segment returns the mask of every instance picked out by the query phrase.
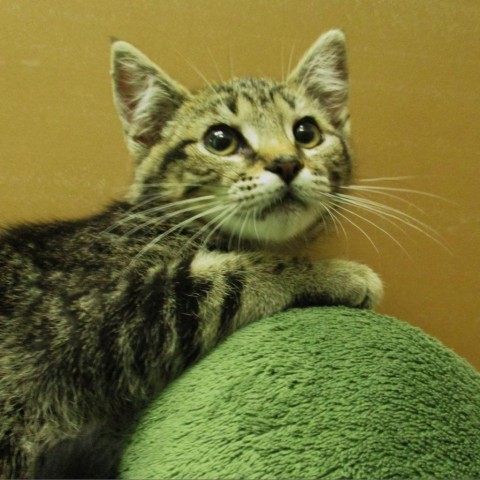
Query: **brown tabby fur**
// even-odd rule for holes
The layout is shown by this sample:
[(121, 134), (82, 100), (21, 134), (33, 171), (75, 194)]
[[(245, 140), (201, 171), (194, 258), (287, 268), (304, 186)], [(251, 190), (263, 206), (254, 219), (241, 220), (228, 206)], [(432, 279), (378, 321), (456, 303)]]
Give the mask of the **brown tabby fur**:
[[(134, 182), (125, 201), (113, 203), (100, 214), (81, 220), (11, 227), (0, 239), (0, 478), (53, 477), (114, 477), (123, 436), (136, 413), (170, 380), (210, 350), (226, 336), (246, 324), (292, 306), (339, 304), (361, 308), (374, 306), (381, 297), (382, 283), (368, 267), (344, 260), (311, 261), (295, 256), (297, 243), (315, 238), (325, 227), (336, 208), (336, 193), (351, 180), (352, 166), (349, 145), (347, 98), (348, 84), (343, 33), (331, 30), (318, 39), (284, 83), (258, 78), (237, 79), (191, 92), (180, 86), (131, 45), (117, 40), (111, 49), (114, 96), (128, 146), (137, 166)], [(217, 125), (227, 125), (236, 130), (239, 147), (227, 156), (210, 151), (204, 136)], [(308, 117), (322, 132), (317, 146), (303, 148), (293, 136), (295, 123)]]

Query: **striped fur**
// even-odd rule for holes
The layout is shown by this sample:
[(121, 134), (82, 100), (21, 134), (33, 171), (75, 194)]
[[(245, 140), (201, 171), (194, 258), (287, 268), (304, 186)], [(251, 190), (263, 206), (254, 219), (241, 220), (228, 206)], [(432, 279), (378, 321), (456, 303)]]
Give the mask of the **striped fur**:
[[(98, 215), (81, 220), (13, 227), (0, 237), (0, 477), (99, 478), (114, 476), (116, 461), (130, 423), (138, 412), (165, 384), (213, 348), (222, 339), (244, 325), (292, 306), (339, 304), (369, 309), (380, 300), (382, 288), (379, 278), (366, 266), (342, 260), (313, 261), (295, 255), (298, 243), (320, 234), (335, 208), (335, 192), (350, 181), (352, 165), (348, 143), (347, 80), (343, 34), (335, 30), (322, 36), (284, 84), (264, 79), (235, 79), (223, 85), (211, 85), (193, 94), (177, 84), (135, 48), (124, 42), (114, 42), (112, 62), (115, 99), (129, 149), (138, 166), (127, 200), (114, 203)], [(218, 155), (205, 147), (205, 133), (220, 123), (238, 130), (239, 148), (230, 155)], [(292, 133), (295, 123), (308, 116), (321, 130), (321, 143), (309, 149), (299, 146)]]

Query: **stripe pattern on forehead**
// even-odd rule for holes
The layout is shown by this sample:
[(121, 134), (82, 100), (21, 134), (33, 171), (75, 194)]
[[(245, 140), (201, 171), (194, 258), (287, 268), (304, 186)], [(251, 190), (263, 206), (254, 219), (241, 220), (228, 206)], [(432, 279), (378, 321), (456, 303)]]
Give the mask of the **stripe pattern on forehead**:
[(233, 80), (226, 84), (213, 86), (205, 89), (204, 93), (208, 96), (203, 103), (195, 108), (197, 114), (203, 115), (214, 110), (219, 110), (226, 106), (233, 115), (238, 115), (239, 111), (238, 104), (242, 100), (255, 107), (259, 107), (264, 108), (275, 103), (276, 99), (280, 98), (293, 110), (296, 105), (294, 92), (288, 91), (288, 87), (270, 80), (258, 78), (242, 78)]
[(249, 102), (256, 106), (265, 107), (270, 104), (274, 104), (276, 96), (280, 97), (283, 100), (293, 109), (295, 109), (295, 100), (293, 95), (287, 91), (284, 85), (261, 79), (245, 79), (238, 84), (239, 90), (239, 94)]

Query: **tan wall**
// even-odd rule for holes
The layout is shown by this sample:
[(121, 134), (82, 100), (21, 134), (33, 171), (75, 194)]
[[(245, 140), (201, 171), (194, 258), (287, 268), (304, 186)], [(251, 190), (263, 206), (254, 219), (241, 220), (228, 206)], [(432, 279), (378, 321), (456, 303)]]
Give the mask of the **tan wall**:
[[(315, 0), (253, 1), (237, 0), (153, 1), (131, 0), (0, 0), (0, 222), (77, 216), (96, 211), (108, 200), (120, 196), (132, 173), (111, 99), (108, 69), (110, 35), (131, 41), (187, 86), (199, 86), (202, 81), (195, 68), (211, 79), (252, 74), (282, 77), (292, 56), (294, 60), (323, 30), (338, 26), (347, 33), (352, 82), (351, 106), (359, 178), (411, 175), (411, 179), (370, 184), (432, 192), (456, 203), (451, 203), (412, 193), (397, 193), (424, 211), (386, 196), (370, 195), (426, 222), (441, 235), (451, 254), (413, 228), (397, 222), (397, 227), (370, 214), (364, 222), (351, 213), (349, 218), (359, 224), (375, 243), (378, 254), (363, 234), (345, 220), (348, 244), (342, 234), (316, 250), (363, 260), (382, 274), (388, 291), (381, 310), (422, 327), (480, 367), (480, 323), (478, 279), (480, 268), (480, 197), (478, 183), (480, 176), (480, 136), (478, 132), (480, 99), (480, 2), (476, 0)], [(377, 222), (394, 240), (368, 222)]]

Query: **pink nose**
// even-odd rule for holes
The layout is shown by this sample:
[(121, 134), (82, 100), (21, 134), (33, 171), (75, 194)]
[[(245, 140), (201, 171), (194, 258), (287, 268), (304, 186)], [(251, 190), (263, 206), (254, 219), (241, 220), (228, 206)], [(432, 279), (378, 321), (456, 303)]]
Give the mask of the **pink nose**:
[(284, 156), (275, 158), (270, 164), (265, 167), (265, 171), (266, 170), (276, 174), (287, 184), (291, 183), (296, 176), (303, 167), (302, 163), (299, 160), (296, 156)]

